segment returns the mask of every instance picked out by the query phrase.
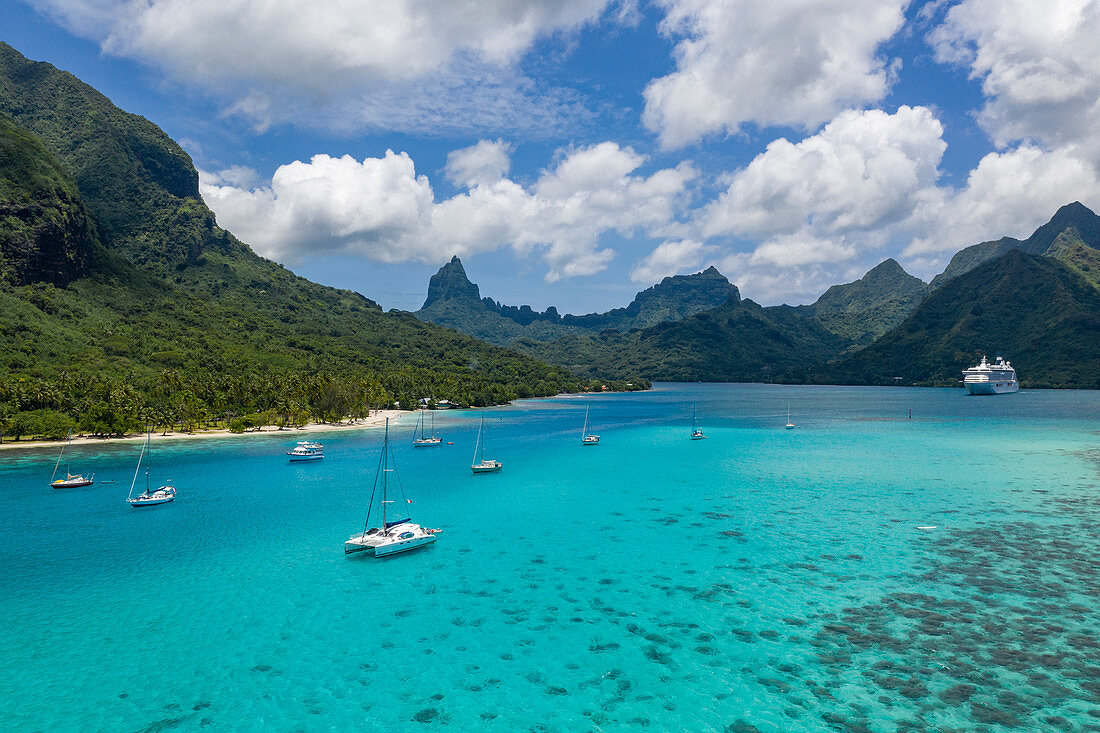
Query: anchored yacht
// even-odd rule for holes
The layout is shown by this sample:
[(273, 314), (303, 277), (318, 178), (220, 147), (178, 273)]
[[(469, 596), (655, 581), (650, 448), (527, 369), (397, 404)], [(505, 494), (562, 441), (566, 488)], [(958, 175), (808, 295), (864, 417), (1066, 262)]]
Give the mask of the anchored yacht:
[(965, 387), (971, 395), (988, 395), (1010, 393), (1018, 391), (1019, 387), (1015, 371), (1009, 362), (1005, 361), (1002, 357), (997, 357), (995, 364), (990, 365), (983, 354), (980, 364), (963, 371)]
[(289, 461), (293, 462), (319, 460), (324, 458), (323, 445), (319, 443), (310, 441), (299, 441), (296, 447), (286, 453), (289, 457)]

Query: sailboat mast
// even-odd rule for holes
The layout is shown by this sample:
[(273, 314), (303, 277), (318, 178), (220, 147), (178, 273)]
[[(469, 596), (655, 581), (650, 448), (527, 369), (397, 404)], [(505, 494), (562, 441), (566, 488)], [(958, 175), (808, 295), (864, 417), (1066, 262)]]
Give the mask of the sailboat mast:
[(132, 498), (132, 494), (134, 487), (136, 484), (136, 480), (139, 473), (142, 460), (148, 441), (148, 434), (147, 437), (147, 441), (143, 444), (142, 449), (139, 455), (139, 460), (135, 469), (135, 473), (132, 481), (131, 488), (128, 495), (128, 500)]
[(481, 423), (475, 445), (474, 455), (472, 459), (472, 464), (476, 465), (478, 457), (479, 450), (481, 445), (482, 433), (484, 426), (484, 416), (482, 416)]
[[(63, 444), (62, 450), (59, 454), (58, 458), (55, 464), (55, 468), (51, 477), (51, 483), (54, 481), (61, 458), (65, 455), (66, 451), (66, 446), (67, 445)], [(69, 444), (71, 447), (71, 428), (69, 431)], [(67, 465), (67, 472), (68, 470), (68, 463)]]
[(584, 424), (582, 431), (582, 440), (587, 434), (587, 429), (590, 405), (586, 405), (586, 414)]
[(386, 528), (387, 483), (388, 461), (388, 426), (389, 420), (387, 417), (386, 422), (383, 449), (382, 482), (382, 499), (381, 503), (382, 511), (382, 531), (385, 532)]

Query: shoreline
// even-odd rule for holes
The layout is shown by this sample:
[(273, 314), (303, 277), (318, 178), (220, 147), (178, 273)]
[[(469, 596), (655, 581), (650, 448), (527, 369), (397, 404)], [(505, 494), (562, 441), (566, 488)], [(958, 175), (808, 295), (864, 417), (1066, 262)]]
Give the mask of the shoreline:
[[(232, 432), (227, 428), (212, 429), (190, 433), (172, 432), (165, 434), (154, 432), (150, 434), (151, 441), (160, 440), (185, 440), (228, 437), (232, 438), (265, 435), (282, 435), (291, 436), (306, 433), (314, 433), (378, 428), (384, 426), (387, 418), (394, 419), (405, 414), (415, 414), (409, 411), (390, 409), (375, 411), (368, 417), (351, 422), (341, 423), (308, 423), (299, 427), (281, 429), (276, 426), (268, 425), (238, 433)], [(146, 436), (143, 432), (116, 437), (73, 436), (71, 445), (107, 445), (115, 443), (131, 443), (143, 441)], [(22, 441), (0, 444), (0, 451), (8, 450), (53, 448), (66, 443), (66, 439), (44, 440)]]

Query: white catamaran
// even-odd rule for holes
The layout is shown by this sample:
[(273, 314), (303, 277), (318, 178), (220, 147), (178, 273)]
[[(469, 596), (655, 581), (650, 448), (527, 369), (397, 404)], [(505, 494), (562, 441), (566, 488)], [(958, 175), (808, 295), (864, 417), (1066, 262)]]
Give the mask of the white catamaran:
[[(93, 484), (94, 474), (86, 476), (81, 474), (77, 475), (73, 475), (70, 471), (69, 456), (71, 456), (71, 428), (68, 434), (68, 442), (63, 446), (58, 458), (53, 474), (51, 478), (50, 486), (55, 489), (84, 487)], [(66, 478), (62, 479), (56, 479), (57, 472), (62, 456), (66, 456)]]
[[(345, 554), (365, 553), (375, 557), (383, 557), (419, 548), (434, 542), (440, 530), (424, 528), (412, 522), (410, 517), (403, 510), (398, 519), (394, 519), (390, 505), (396, 501), (390, 498), (389, 473), (396, 473), (388, 445), (388, 422), (387, 418), (384, 440), (369, 505), (364, 531), (349, 538), (344, 545)], [(379, 527), (370, 527), (371, 517), (375, 510), (376, 496), (381, 520)], [(410, 503), (405, 497), (398, 478), (398, 487), (402, 500), (406, 504)]]
[[(419, 411), (417, 424), (414, 428), (414, 434), (413, 447), (427, 447), (438, 446), (442, 444), (442, 439), (435, 435), (434, 426), (434, 412), (432, 413), (431, 420), (432, 425), (431, 430), (432, 436), (426, 436), (424, 432), (423, 410)], [(415, 437), (417, 427), (420, 432), (419, 437)]]
[(590, 405), (587, 405), (584, 426), (582, 430), (582, 437), (581, 439), (582, 445), (595, 445), (599, 444), (600, 436), (598, 435), (593, 435), (588, 433), (588, 422)]
[(501, 470), (503, 464), (498, 460), (484, 458), (484, 443), (483, 439), (484, 423), (484, 415), (482, 419), (471, 465), (471, 469), (474, 474), (497, 472)]
[(143, 493), (135, 497), (133, 493), (143, 457), (150, 443), (150, 435), (147, 431), (147, 439), (143, 444), (127, 500), (133, 508), (157, 505), (173, 501), (176, 497), (176, 489), (170, 485), (165, 485), (153, 490), (150, 485), (149, 478), (149, 470), (146, 468), (146, 487)]
[(693, 411), (691, 440), (695, 440), (706, 439), (707, 436), (696, 426), (696, 404), (693, 402)]

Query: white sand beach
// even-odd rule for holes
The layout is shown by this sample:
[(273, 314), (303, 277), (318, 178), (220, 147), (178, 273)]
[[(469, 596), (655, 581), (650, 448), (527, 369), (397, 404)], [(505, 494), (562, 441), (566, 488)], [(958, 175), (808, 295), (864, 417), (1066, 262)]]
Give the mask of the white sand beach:
[[(281, 429), (273, 425), (237, 433), (225, 429), (203, 430), (190, 433), (182, 432), (170, 432), (163, 434), (159, 430), (151, 433), (151, 440), (176, 440), (218, 438), (237, 438), (261, 435), (283, 434), (289, 437), (311, 433), (377, 428), (383, 426), (387, 418), (395, 420), (404, 415), (415, 415), (414, 412), (390, 409), (374, 411), (368, 417), (351, 421), (335, 423), (311, 423), (298, 427)], [(72, 445), (115, 443), (120, 442), (139, 442), (145, 439), (145, 433), (136, 433), (109, 438), (73, 434)], [(0, 446), (0, 450), (33, 449), (60, 445), (65, 439), (60, 440), (4, 442)]]

